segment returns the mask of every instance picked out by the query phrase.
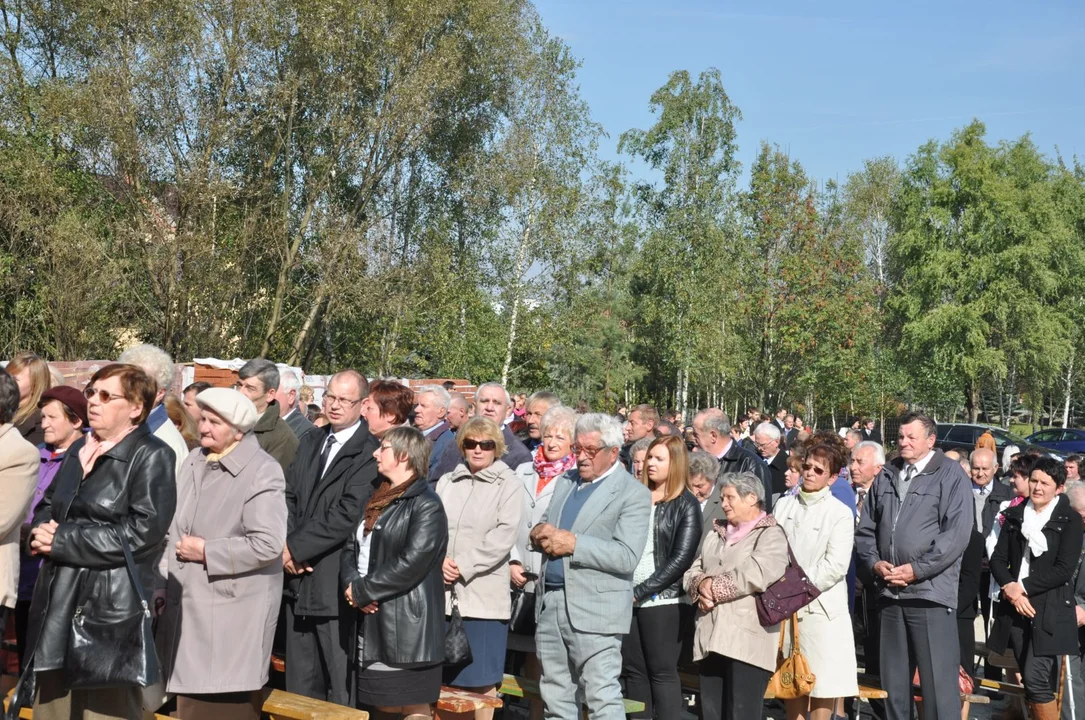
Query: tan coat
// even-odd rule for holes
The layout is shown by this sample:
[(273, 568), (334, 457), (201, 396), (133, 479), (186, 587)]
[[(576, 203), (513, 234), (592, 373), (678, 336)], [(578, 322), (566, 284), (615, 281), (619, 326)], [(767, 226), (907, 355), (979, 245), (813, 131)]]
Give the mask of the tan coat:
[[(252, 691), (267, 683), (272, 644), (282, 593), (282, 555), (286, 534), (285, 478), (280, 464), (262, 449), (251, 432), (219, 462), (208, 463), (203, 449), (196, 449), (187, 457), (177, 483), (177, 507), (166, 544), (169, 569), (166, 610), (156, 639), (170, 692), (189, 694)], [(184, 534), (204, 537), (206, 564), (179, 561), (173, 548)]]
[(733, 545), (727, 546), (718, 532), (711, 532), (702, 542), (700, 554), (684, 577), (684, 587), (695, 598), (700, 581), (707, 577), (713, 578), (717, 604), (707, 614), (697, 611), (693, 658), (698, 661), (711, 652), (775, 672), (780, 625), (765, 628), (760, 625), (756, 609), (755, 596), (783, 576), (788, 564), (787, 540), (772, 516), (766, 516), (743, 538)]
[[(461, 615), (466, 618), (508, 620), (511, 611), (509, 562), (511, 550), (516, 543), (523, 509), (521, 481), (503, 461), (498, 461), (474, 475), (462, 464), (439, 480), (436, 490), (444, 505), (449, 524), (448, 556), (455, 560), (462, 576), (455, 585)], [(446, 589), (446, 614), (451, 614), (451, 594)]]
[(20, 432), (11, 424), (0, 425), (0, 603), (3, 607), (14, 608), (16, 603), (20, 564), (20, 530), (36, 488), (40, 463), (40, 454), (33, 444), (24, 439)]

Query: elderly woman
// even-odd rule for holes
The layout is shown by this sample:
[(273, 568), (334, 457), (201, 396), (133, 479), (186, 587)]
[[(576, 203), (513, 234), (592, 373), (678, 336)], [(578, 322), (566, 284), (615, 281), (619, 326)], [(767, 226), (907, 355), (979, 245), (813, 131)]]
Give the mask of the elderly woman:
[(201, 410), (200, 446), (185, 459), (178, 482), (177, 510), (168, 537), (169, 574), (166, 607), (157, 637), (168, 691), (177, 694), (177, 714), (182, 720), (259, 719), (263, 699), (259, 690), (268, 680), (271, 646), (282, 593), (282, 550), (286, 535), (285, 479), (280, 463), (262, 449), (252, 431), (259, 417), (254, 403), (236, 389), (210, 388), (195, 396)]
[[(449, 673), (446, 680), (449, 685), (488, 695), (496, 695), (496, 687), (502, 680), (507, 640), (507, 623), (510, 616), (510, 578), (509, 561), (519, 533), (523, 509), (521, 481), (499, 458), (506, 450), (501, 430), (494, 421), (484, 417), (474, 417), (463, 424), (457, 434), (457, 444), (465, 460), (438, 481), (437, 492), (448, 516), (449, 540), (443, 571), (446, 586), (446, 613), (451, 614), (454, 598), (458, 604), (472, 652), (472, 662)], [(489, 720), (493, 715), (492, 708), (475, 711), (475, 720)]]
[[(66, 386), (57, 386), (44, 391), (39, 403), (44, 442), (39, 448), (38, 478), (35, 492), (25, 517), (22, 529), (23, 536), (29, 536), (34, 510), (55, 478), (67, 451), (83, 434), (88, 425), (86, 397), (79, 390)], [(17, 640), (21, 664), (26, 656), (26, 634), (29, 621), (30, 604), (42, 559), (30, 555), (24, 551), (21, 556), (18, 597), (16, 605), (15, 622)]]
[(347, 603), (361, 611), (355, 615), (357, 704), (361, 708), (375, 708), (386, 715), (430, 717), (431, 704), (439, 700), (445, 637), (443, 564), (448, 540), (447, 519), (441, 502), (427, 481), (430, 444), (420, 431), (409, 426), (388, 429), (374, 454), (379, 477), (354, 534), (340, 556), (340, 579)]
[(649, 518), (645, 546), (633, 574), (634, 604), (630, 630), (622, 641), (623, 677), (627, 694), (632, 699), (645, 703), (645, 710), (634, 717), (669, 719), (680, 717), (683, 705), (680, 679), (677, 668), (681, 647), (680, 603), (683, 599), (682, 576), (692, 563), (700, 545), (703, 522), (699, 502), (687, 488), (689, 476), (688, 455), (683, 439), (669, 434), (657, 439), (650, 445), (640, 480), (651, 492), (653, 510)]
[(761, 718), (764, 692), (776, 666), (779, 626), (762, 627), (758, 621), (755, 596), (781, 578), (788, 565), (787, 537), (773, 518), (765, 512), (765, 484), (753, 472), (727, 473), (721, 479), (721, 498), (726, 522), (717, 522), (713, 531), (703, 540), (699, 555), (683, 578), (684, 587), (699, 608), (694, 641), (694, 659), (699, 662), (702, 716), (706, 720), (749, 720)]
[(773, 510), (780, 527), (786, 532), (798, 562), (821, 593), (818, 598), (798, 612), (793, 620), (799, 623), (802, 650), (816, 679), (811, 696), (785, 701), (788, 719), (831, 720), (838, 698), (858, 695), (856, 675), (857, 669), (846, 578), (853, 551), (855, 523), (851, 512), (831, 495), (830, 482), (837, 477), (844, 463), (844, 457), (835, 446), (819, 444), (807, 449), (802, 466), (802, 481), (798, 495), (783, 497)]
[(34, 445), (40, 445), (44, 440), (39, 403), (44, 392), (52, 386), (52, 377), (48, 364), (36, 354), (24, 353), (18, 355), (8, 363), (6, 370), (16, 380), (20, 395), (20, 403), (13, 422), (23, 436)]
[[(173, 517), (176, 497), (174, 452), (163, 442), (154, 437), (144, 422), (158, 393), (155, 381), (137, 367), (120, 363), (107, 365), (93, 375), (85, 390), (90, 433), (71, 445), (52, 485), (35, 511), (30, 540), (31, 553), (45, 558), (31, 604), (28, 646), (34, 654), (30, 671), (36, 673), (37, 687), (34, 717), (46, 720), (84, 717), (134, 719), (142, 717), (142, 687), (157, 680), (131, 665), (118, 667), (104, 683), (97, 674), (102, 668), (79, 665), (88, 655), (69, 656), (69, 635), (77, 608), (83, 618), (101, 621), (143, 614), (154, 574), (153, 570)], [(140, 652), (141, 638), (134, 633), (89, 649), (104, 656)], [(126, 545), (134, 559), (139, 585), (134, 582), (123, 551)], [(72, 687), (98, 678), (97, 688)]]
[(709, 453), (696, 448), (689, 455), (689, 477), (687, 486), (699, 504), (703, 521), (702, 534), (702, 540), (713, 529), (715, 520), (725, 520), (720, 499), (720, 489), (716, 482), (719, 472), (719, 461)]
[(367, 422), (370, 433), (379, 439), (390, 428), (405, 424), (414, 407), (414, 392), (407, 386), (395, 381), (377, 380), (370, 385), (368, 395), (362, 402), (362, 416)]
[(635, 442), (630, 448), (631, 473), (633, 477), (638, 479), (642, 477), (643, 473), (644, 461), (647, 455), (648, 449), (655, 437), (656, 436), (648, 436)]
[(1030, 472), (1028, 501), (1005, 510), (1005, 523), (990, 561), (991, 576), (1001, 586), (1001, 598), (994, 612), (995, 618), (988, 647), (999, 654), (1011, 647), (1021, 672), (1030, 719), (1055, 720), (1059, 714), (1055, 696), (1059, 681), (1061, 656), (1078, 652), (1077, 626), (1072, 578), (1078, 566), (1082, 545), (1083, 521), (1061, 490), (1065, 482), (1065, 468), (1062, 462), (1046, 456), (1037, 459)]

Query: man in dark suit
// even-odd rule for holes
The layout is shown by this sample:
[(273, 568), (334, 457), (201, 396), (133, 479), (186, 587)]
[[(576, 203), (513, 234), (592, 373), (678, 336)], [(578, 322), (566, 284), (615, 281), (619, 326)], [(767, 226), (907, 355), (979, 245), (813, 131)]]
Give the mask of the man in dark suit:
[(279, 406), (280, 415), (299, 440), (304, 435), (315, 426), (298, 408), (298, 396), (301, 386), (301, 381), (296, 372), (284, 366), (279, 367), (280, 375), (280, 383), (275, 395), (275, 399)]
[(287, 575), (284, 596), (286, 631), (286, 691), (347, 706), (351, 703), (349, 650), (353, 645), (347, 613), (352, 612), (339, 591), (339, 558), (342, 547), (356, 527), (378, 475), (373, 455), (379, 445), (361, 416), (361, 405), (368, 393), (368, 383), (363, 375), (350, 369), (334, 375), (323, 398), (323, 408), (330, 425), (309, 432), (301, 439), (296, 457), (286, 474), (287, 538), (282, 562)]
[(771, 480), (772, 495), (774, 500), (785, 493), (787, 489), (784, 476), (787, 469), (787, 451), (781, 447), (782, 431), (773, 423), (762, 423), (756, 427), (753, 434), (754, 442), (757, 451), (766, 464)]
[(875, 421), (870, 418), (863, 418), (861, 425), (862, 440), (866, 440), (876, 442), (880, 444), (882, 443), (882, 437), (880, 432), (875, 427)]
[[(979, 448), (972, 453), (970, 460), (973, 497), (976, 516), (976, 531), (986, 538), (990, 535), (1001, 504), (1012, 499), (1014, 494), (1010, 487), (995, 479), (998, 469), (997, 453), (985, 448)], [(989, 627), (992, 604), (989, 591), (990, 585), (990, 573), (987, 567), (988, 558), (985, 547), (981, 555), (981, 571), (979, 577), (979, 602), (986, 626)], [(1001, 670), (984, 661), (985, 677), (992, 680), (1001, 675)], [(959, 604), (963, 604), (965, 598), (959, 598)]]
[(788, 413), (786, 408), (781, 407), (776, 411), (775, 418), (773, 422), (782, 433), (786, 431), (785, 420)]
[(771, 512), (772, 482), (768, 468), (762, 459), (733, 440), (730, 433), (731, 423), (726, 413), (717, 408), (709, 408), (698, 413), (693, 422), (694, 433), (697, 445), (720, 462), (720, 474), (748, 471), (752, 472), (761, 479), (765, 489), (766, 512)]
[(790, 451), (796, 440), (799, 431), (795, 424), (795, 416), (791, 414), (785, 415), (783, 436), (781, 446), (783, 449)]
[[(475, 398), (475, 417), (488, 417), (500, 427), (507, 447), (505, 454), (500, 458), (509, 468), (514, 470), (523, 464), (532, 461), (532, 456), (526, 447), (503, 422), (511, 405), (511, 398), (505, 388), (500, 383), (488, 382), (477, 387)], [(456, 443), (452, 440), (444, 449), (436, 466), (431, 471), (431, 477), (439, 478), (445, 474), (454, 470), (464, 459)]]

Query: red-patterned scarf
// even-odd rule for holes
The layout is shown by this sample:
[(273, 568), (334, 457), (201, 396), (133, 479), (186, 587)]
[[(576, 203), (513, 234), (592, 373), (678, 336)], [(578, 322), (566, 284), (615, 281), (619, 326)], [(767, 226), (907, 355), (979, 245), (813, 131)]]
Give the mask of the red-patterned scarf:
[(552, 480), (576, 466), (576, 461), (574, 456), (570, 454), (555, 461), (549, 461), (545, 459), (543, 447), (541, 444), (536, 450), (533, 465), (538, 477), (535, 496), (539, 496)]
[[(1012, 499), (1006, 509), (1015, 507), (1026, 501), (1026, 497), (1022, 496), (1018, 496)], [(1005, 510), (999, 514), (997, 519), (1000, 527), (1004, 525), (1005, 519)]]

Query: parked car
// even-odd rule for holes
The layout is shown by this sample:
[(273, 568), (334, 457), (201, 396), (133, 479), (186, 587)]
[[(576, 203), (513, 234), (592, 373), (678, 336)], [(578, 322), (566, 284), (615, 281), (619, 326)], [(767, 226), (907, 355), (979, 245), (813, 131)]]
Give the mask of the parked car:
[(989, 431), (994, 438), (998, 452), (1000, 463), (1003, 450), (1008, 445), (1016, 445), (1021, 451), (1030, 449), (1047, 454), (1059, 460), (1064, 460), (1066, 455), (1064, 452), (1032, 442), (996, 426), (963, 423), (947, 424), (939, 423), (937, 427), (937, 446), (944, 451), (952, 449), (963, 449), (971, 452), (975, 449), (976, 439), (985, 432)]
[(1072, 454), (1085, 453), (1085, 430), (1079, 429), (1072, 429), (1050, 428), (1030, 435), (1026, 439), (1031, 443), (1066, 454)]

